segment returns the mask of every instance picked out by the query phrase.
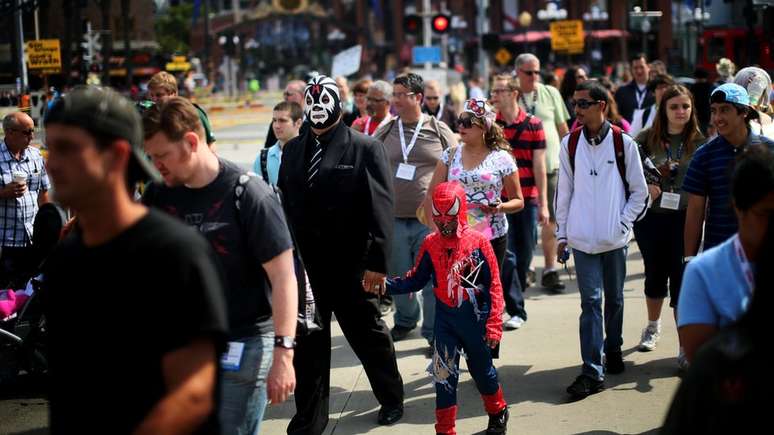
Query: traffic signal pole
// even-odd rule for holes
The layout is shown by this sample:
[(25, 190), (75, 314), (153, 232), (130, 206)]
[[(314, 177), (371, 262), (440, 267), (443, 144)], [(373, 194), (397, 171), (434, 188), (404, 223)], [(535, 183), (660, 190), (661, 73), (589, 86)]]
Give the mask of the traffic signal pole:
[[(423, 10), (422, 14), (423, 20), (423, 45), (426, 47), (432, 47), (432, 23), (431, 0), (423, 0)], [(428, 70), (432, 69), (432, 62), (425, 62), (424, 67), (425, 70)]]
[(489, 33), (489, 25), (487, 16), (487, 12), (489, 4), (489, 0), (477, 0), (477, 29), (479, 37), (478, 52), (478, 65), (479, 75), (484, 86), (488, 88), (489, 80), (489, 66), (488, 57), (483, 45), (483, 35)]
[(22, 12), (22, 0), (16, 0), (16, 7), (14, 13), (14, 20), (16, 24), (16, 40), (17, 52), (19, 63), (19, 68), (18, 72), (19, 74), (20, 94), (26, 93), (28, 85), (27, 68), (25, 60), (25, 53)]

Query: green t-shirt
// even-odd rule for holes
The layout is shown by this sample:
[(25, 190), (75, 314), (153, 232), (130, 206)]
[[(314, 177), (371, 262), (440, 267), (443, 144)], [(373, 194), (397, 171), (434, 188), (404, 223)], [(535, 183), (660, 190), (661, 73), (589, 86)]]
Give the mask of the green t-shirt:
[[(669, 135), (669, 146), (668, 151), (664, 144), (657, 144), (647, 147), (647, 136), (650, 132), (650, 128), (641, 130), (634, 140), (640, 145), (641, 152), (645, 152), (657, 168), (666, 163), (671, 155), (671, 160), (678, 162), (677, 172), (674, 177), (666, 177), (662, 176), (662, 181), (660, 187), (663, 192), (670, 192), (679, 193), (681, 197), (679, 207), (680, 211), (687, 209), (688, 194), (681, 189), (690, 162), (694, 152), (705, 139), (701, 136), (697, 137), (694, 141), (693, 151), (689, 151), (687, 147), (682, 144), (682, 134)], [(660, 207), (660, 198), (654, 198), (651, 210), (658, 212), (670, 212), (673, 210), (665, 209)]]
[(561, 138), (558, 133), (557, 124), (565, 123), (571, 118), (559, 92), (556, 88), (542, 84), (536, 83), (534, 92), (528, 93), (523, 93), (519, 98), (519, 104), (521, 108), (536, 116), (542, 121), (545, 136), (546, 146), (546, 168), (548, 173), (557, 171), (559, 167), (559, 154)]

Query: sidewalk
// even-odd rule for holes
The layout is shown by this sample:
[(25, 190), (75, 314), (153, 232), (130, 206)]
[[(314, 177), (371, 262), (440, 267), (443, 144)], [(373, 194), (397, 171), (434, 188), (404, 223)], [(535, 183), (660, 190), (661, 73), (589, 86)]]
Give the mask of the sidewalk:
[[(636, 352), (641, 330), (647, 321), (643, 285), (644, 277), (641, 257), (634, 242), (629, 253), (625, 291), (624, 344), (625, 374), (607, 376), (607, 390), (579, 402), (569, 403), (565, 389), (580, 372), (578, 322), (580, 303), (575, 281), (567, 281), (566, 272), (561, 276), (569, 286), (563, 295), (550, 295), (535, 287), (528, 289), (526, 303), (529, 319), (520, 330), (504, 333), (500, 359), (495, 362), (510, 410), (509, 434), (657, 434), (679, 381), (676, 361), (677, 337), (671, 311), (666, 305), (662, 316), (662, 339), (655, 351), (647, 353)], [(434, 389), (425, 370), (430, 360), (423, 356), (425, 342), (416, 329), (409, 339), (396, 343), (398, 363), (405, 385), (405, 413), (403, 419), (391, 427), (378, 426), (375, 421), (379, 407), (372, 393), (363, 369), (336, 324), (333, 324), (330, 421), (325, 433), (340, 435), (363, 434), (434, 434)], [(483, 433), (488, 422), (479, 394), (463, 363), (458, 396), (459, 408), (457, 430), (460, 435)], [(262, 434), (284, 434), (295, 409), (292, 398), (288, 402), (268, 407), (261, 429)], [(534, 260), (535, 265), (543, 265), (542, 254)], [(385, 318), (392, 325), (392, 314)]]

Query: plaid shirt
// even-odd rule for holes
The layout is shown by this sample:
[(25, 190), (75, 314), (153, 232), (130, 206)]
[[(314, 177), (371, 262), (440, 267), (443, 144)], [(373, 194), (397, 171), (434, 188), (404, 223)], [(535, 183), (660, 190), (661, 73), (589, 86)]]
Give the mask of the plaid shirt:
[(37, 148), (29, 147), (22, 152), (19, 161), (12, 155), (4, 141), (0, 141), (0, 189), (13, 181), (13, 171), (20, 171), (28, 173), (27, 184), (28, 188), (24, 195), (18, 198), (8, 199), (0, 199), (0, 246), (13, 247), (24, 247), (29, 246), (32, 236), (34, 218), (38, 210), (38, 196), (41, 191), (46, 191), (50, 189), (50, 184), (41, 153)]

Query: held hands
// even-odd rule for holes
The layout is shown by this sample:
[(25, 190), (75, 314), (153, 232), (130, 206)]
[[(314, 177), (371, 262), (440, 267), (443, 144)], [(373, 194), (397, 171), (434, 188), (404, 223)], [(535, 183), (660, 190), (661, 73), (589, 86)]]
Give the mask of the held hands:
[(385, 274), (369, 271), (365, 271), (362, 283), (364, 291), (378, 295), (376, 296), (384, 295), (386, 291), (386, 278)]

